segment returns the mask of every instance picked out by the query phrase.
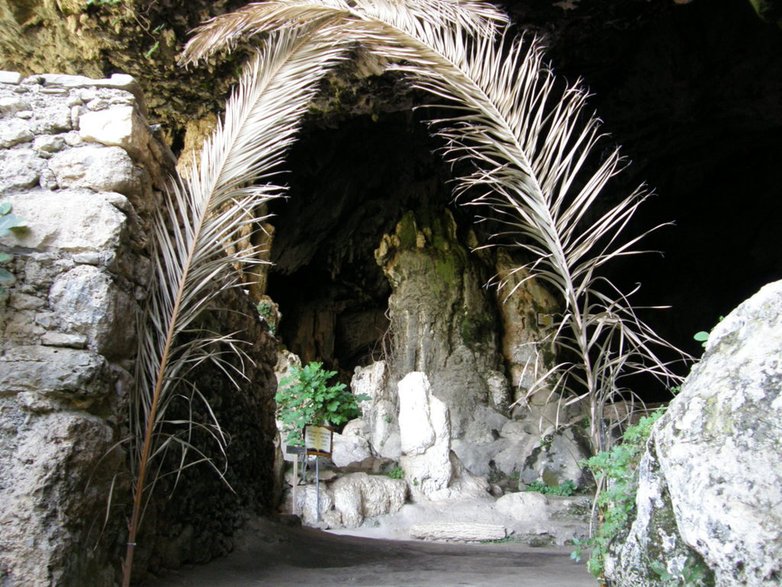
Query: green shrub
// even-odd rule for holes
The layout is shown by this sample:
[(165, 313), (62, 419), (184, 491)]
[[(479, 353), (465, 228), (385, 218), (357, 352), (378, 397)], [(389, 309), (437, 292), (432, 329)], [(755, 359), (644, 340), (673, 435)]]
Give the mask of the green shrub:
[(637, 469), (644, 451), (654, 423), (664, 414), (665, 408), (660, 408), (649, 415), (641, 418), (637, 424), (628, 428), (625, 432), (621, 443), (588, 459), (585, 464), (595, 476), (601, 489), (596, 498), (601, 520), (595, 533), (589, 540), (576, 542), (576, 549), (572, 556), (576, 560), (580, 560), (581, 551), (585, 548), (591, 549), (591, 556), (587, 564), (588, 570), (596, 577), (603, 576), (605, 559), (612, 542), (623, 535), (628, 529), (635, 513), (635, 500), (637, 485)]
[(278, 316), (272, 301), (267, 300), (263, 300), (257, 303), (256, 308), (259, 315), (267, 325), (270, 334), (274, 336), (276, 335), (277, 323)]
[(370, 399), (367, 395), (353, 396), (343, 383), (329, 385), (328, 381), (336, 375), (335, 371), (324, 370), (321, 362), (311, 362), (303, 367), (293, 366), (287, 375), (280, 382), (280, 387), (275, 397), (278, 407), (278, 416), (287, 432), (286, 443), (296, 445), (301, 445), (303, 428), (308, 425), (323, 424), (338, 426), (359, 415), (357, 402)]
[(404, 471), (401, 466), (397, 465), (388, 472), (387, 476), (393, 479), (404, 479)]
[(575, 493), (576, 485), (574, 481), (570, 480), (563, 481), (563, 482), (556, 486), (549, 486), (544, 481), (536, 480), (526, 486), (526, 491), (538, 492), (547, 495), (551, 495), (567, 497), (571, 496)]

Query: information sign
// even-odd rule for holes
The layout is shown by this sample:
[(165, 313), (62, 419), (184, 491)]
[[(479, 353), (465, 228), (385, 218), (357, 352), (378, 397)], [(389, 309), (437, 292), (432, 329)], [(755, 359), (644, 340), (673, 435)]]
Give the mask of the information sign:
[(308, 455), (313, 455), (327, 457), (331, 457), (332, 447), (332, 436), (333, 432), (330, 428), (321, 426), (307, 426), (305, 429), (305, 447)]
[(305, 447), (299, 446), (295, 446), (285, 445), (284, 447), (283, 456), (285, 461), (293, 462), (299, 460), (300, 456), (305, 454)]

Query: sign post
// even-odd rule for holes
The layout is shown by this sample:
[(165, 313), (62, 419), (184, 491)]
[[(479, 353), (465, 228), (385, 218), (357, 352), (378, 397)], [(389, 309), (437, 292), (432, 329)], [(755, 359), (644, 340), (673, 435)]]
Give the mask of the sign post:
[(332, 448), (333, 432), (331, 428), (323, 426), (306, 426), (304, 431), (306, 455), (315, 455), (316, 475), (316, 521), (320, 521), (319, 479), (319, 456), (331, 457)]
[(291, 508), (291, 512), (293, 515), (297, 515), (297, 488), (299, 481), (299, 473), (298, 468), (300, 457), (305, 454), (305, 448), (303, 447), (285, 445), (285, 448), (283, 456), (285, 461), (292, 461), (293, 463), (292, 503)]

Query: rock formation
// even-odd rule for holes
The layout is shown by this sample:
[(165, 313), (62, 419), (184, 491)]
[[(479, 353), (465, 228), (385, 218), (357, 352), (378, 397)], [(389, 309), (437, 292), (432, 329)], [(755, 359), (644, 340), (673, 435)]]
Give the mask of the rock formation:
[(641, 465), (637, 501), (638, 514), (626, 541), (616, 545), (614, 558), (608, 562), (607, 576), (625, 586), (658, 586), (662, 570), (689, 585), (698, 577), (712, 578), (717, 586), (741, 585), (762, 586), (779, 585), (782, 574), (782, 452), (780, 423), (782, 412), (782, 280), (765, 287), (721, 321), (710, 334), (703, 359), (697, 364), (663, 417), (655, 427)]

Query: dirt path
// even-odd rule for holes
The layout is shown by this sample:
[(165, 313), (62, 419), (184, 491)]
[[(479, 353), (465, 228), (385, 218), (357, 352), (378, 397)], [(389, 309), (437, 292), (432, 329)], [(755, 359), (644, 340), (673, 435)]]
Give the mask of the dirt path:
[(568, 549), (534, 548), (516, 543), (464, 545), (406, 541), (376, 540), (351, 536), (338, 536), (312, 529), (288, 528), (260, 520), (247, 532), (235, 552), (225, 558), (200, 566), (185, 567), (156, 580), (146, 581), (146, 587), (230, 587), (258, 586), (281, 587), (326, 585), (432, 587), (478, 586), (509, 587), (595, 587), (596, 583), (587, 572), (583, 563), (570, 561)]

